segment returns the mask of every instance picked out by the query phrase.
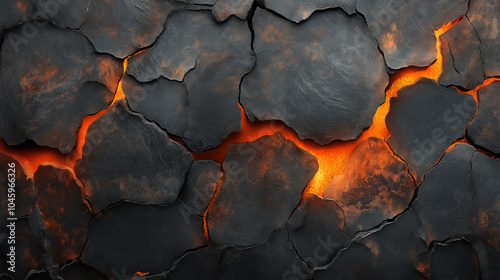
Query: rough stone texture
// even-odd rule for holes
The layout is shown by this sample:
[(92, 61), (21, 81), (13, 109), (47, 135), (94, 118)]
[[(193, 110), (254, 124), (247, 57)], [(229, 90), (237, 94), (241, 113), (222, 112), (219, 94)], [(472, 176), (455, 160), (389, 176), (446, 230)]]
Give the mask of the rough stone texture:
[(500, 154), (500, 81), (495, 81), (484, 88), (478, 91), (479, 108), (477, 114), (468, 125), (467, 136), (473, 143), (482, 147), (496, 154)]
[(186, 182), (179, 195), (179, 198), (183, 200), (188, 208), (193, 212), (201, 216), (203, 216), (210, 202), (215, 194), (217, 184), (223, 176), (221, 169), (220, 164), (214, 161), (208, 160), (201, 160), (193, 163), (187, 176)]
[(439, 79), (439, 83), (445, 86), (457, 86), (471, 90), (484, 83), (484, 76), (481, 59), (480, 46), (480, 40), (475, 30), (467, 18), (463, 18), (460, 22), (455, 24), (445, 33), (441, 36), (443, 59), (443, 71)]
[(357, 138), (363, 129), (371, 125), (375, 112), (384, 99), (384, 91), (388, 83), (388, 78), (382, 57), (362, 18), (358, 16), (349, 16), (341, 10), (329, 10), (316, 13), (300, 25), (290, 22), (258, 7), (253, 20), (255, 34), (254, 49), (257, 55), (256, 66), (243, 80), (240, 100), (250, 120), (280, 120), (296, 131), (302, 139), (311, 139), (323, 145), (337, 139), (348, 140)]
[(419, 216), (423, 224), (422, 226), (428, 243), (435, 241), (444, 241), (453, 238), (458, 238), (470, 234), (473, 229), (472, 209), (473, 189), (469, 182), (469, 174), (471, 167), (470, 161), (475, 150), (471, 145), (460, 143), (454, 148), (445, 154), (439, 163), (428, 172), (425, 179), (419, 188), (418, 194), (416, 199), (412, 205), (412, 207)]
[[(2, 210), (0, 212), (0, 232), (4, 232), (7, 224), (7, 217), (13, 217), (20, 218), (29, 215), (31, 211), (31, 204), (34, 199), (32, 180), (28, 179), (20, 163), (12, 157), (4, 153), (0, 152), (0, 166), (4, 169), (0, 173), (0, 206)], [(15, 207), (14, 216), (10, 215), (8, 210), (9, 198), (8, 187), (9, 189), (9, 184), (15, 186)], [(14, 167), (15, 173), (9, 171), (11, 163), (14, 163)], [(14, 180), (14, 182), (9, 182), (9, 180)], [(13, 174), (13, 176), (9, 176), (8, 174)]]
[[(59, 275), (65, 279), (78, 280), (88, 280), (90, 279), (95, 280), (110, 280), (108, 278), (96, 270), (84, 264), (79, 261), (73, 261), (73, 262), (65, 266), (59, 271)], [(121, 274), (117, 272), (117, 274), (113, 273), (113, 277), (118, 280), (121, 280)]]
[(406, 162), (409, 170), (419, 184), (427, 170), (436, 163), (448, 147), (456, 140), (463, 138), (466, 125), (477, 111), (477, 103), (471, 95), (461, 94), (454, 88), (442, 88), (435, 81), (428, 79), (422, 79), (413, 85), (405, 87), (398, 92), (398, 97), (391, 98), (391, 106), (385, 122), (392, 135), (387, 140), (392, 150)]
[(318, 170), (318, 162), (313, 156), (297, 147), (292, 141), (286, 139), (278, 133), (271, 136), (264, 136), (253, 142), (231, 144), (227, 152), (227, 156), (223, 164), (226, 176), (220, 187), (220, 191), (213, 204), (209, 207), (207, 217), (208, 230), (210, 238), (214, 243), (241, 246), (248, 246), (267, 242), (272, 232), (285, 224), (292, 212), (300, 201), (302, 192)]
[(71, 171), (62, 169), (58, 169), (50, 166), (40, 166), (34, 176), (34, 188), (36, 196), (36, 203), (42, 215), (46, 230), (45, 241), (50, 258), (53, 264), (58, 264), (79, 257), (87, 237), (87, 231), (91, 216), (91, 212), (88, 206), (83, 200), (83, 195), (81, 187), (77, 184)]
[(137, 271), (153, 273), (159, 273), (169, 268), (174, 258), (179, 257), (186, 251), (206, 245), (206, 240), (203, 234), (203, 219), (189, 212), (181, 201), (168, 206), (144, 205), (125, 203), (111, 208), (92, 221), (89, 231), (89, 237), (82, 255), (82, 262), (94, 268), (109, 277), (113, 277), (112, 271), (122, 272), (132, 277)]
[(470, 243), (464, 240), (450, 242), (449, 244), (440, 245), (438, 244), (434, 249), (430, 257), (430, 267), (432, 279), (445, 279), (468, 280), (480, 279), (479, 265), (476, 253)]
[[(140, 115), (131, 112), (124, 100), (120, 100), (98, 119), (91, 124), (88, 130), (82, 158), (76, 162), (75, 172), (85, 187), (85, 191), (95, 213), (100, 212), (108, 206), (123, 200), (146, 203), (162, 204), (174, 201), (180, 191), (192, 162), (192, 157), (181, 145), (170, 140), (167, 134), (154, 124), (148, 122)], [(99, 142), (91, 141), (100, 138)]]
[(162, 76), (172, 80), (184, 80), (188, 90), (188, 124), (183, 137), (184, 144), (196, 153), (215, 148), (232, 132), (240, 130), (241, 115), (238, 105), (239, 84), (243, 75), (250, 71), (255, 60), (251, 48), (251, 33), (246, 23), (233, 17), (221, 24), (214, 20), (208, 11), (183, 11), (173, 13), (167, 20), (165, 30), (153, 47), (132, 57), (129, 61), (127, 72), (141, 82), (147, 82)]
[(183, 83), (176, 81), (172, 81), (162, 77), (147, 83), (141, 83), (132, 77), (126, 74), (123, 79), (122, 84), (123, 91), (127, 99), (128, 104), (132, 110), (143, 114), (145, 118), (156, 123), (168, 132), (179, 137), (183, 135), (187, 125), (188, 116), (187, 107), (187, 89)]
[(292, 215), (287, 223), (288, 235), (301, 259), (304, 260), (309, 267), (314, 267), (323, 266), (331, 262), (338, 251), (348, 242), (343, 232), (344, 222), (344, 214), (341, 209), (335, 202), (319, 198), (315, 195), (311, 195), (307, 199)]
[(415, 186), (411, 177), (406, 170), (406, 165), (394, 157), (384, 144), (383, 140), (372, 137), (360, 143), (354, 151), (346, 167), (346, 173), (335, 176), (324, 192), (325, 198), (332, 199), (338, 203), (345, 213), (346, 222), (345, 233), (350, 236), (359, 231), (371, 229), (386, 220), (390, 219), (403, 212), (408, 206), (414, 194)]
[(96, 54), (92, 46), (83, 35), (77, 32), (58, 28), (51, 24), (38, 28), (34, 36), (28, 39), (24, 38), (19, 44), (10, 44), (9, 40), (22, 33), (25, 24), (12, 29), (7, 35), (1, 50), (0, 79), (0, 97), (3, 101), (0, 105), (0, 116), (3, 124), (0, 128), (0, 136), (10, 145), (20, 144), (29, 139), (33, 140), (39, 145), (57, 148), (63, 153), (69, 153), (75, 145), (77, 132), (85, 115), (93, 114), (105, 108), (111, 101), (123, 71), (121, 63), (110, 56)]
[(218, 21), (224, 21), (232, 15), (234, 15), (243, 20), (246, 19), (252, 7), (254, 0), (217, 0), (217, 1), (212, 8), (212, 14), (214, 18)]
[(370, 249), (361, 243), (353, 242), (348, 248), (341, 252), (338, 258), (327, 268), (323, 270), (316, 270), (313, 276), (315, 280), (329, 280), (333, 279), (346, 280), (350, 279), (354, 280), (365, 279), (372, 279), (375, 272), (373, 260), (373, 255)]
[(380, 48), (384, 54), (385, 60), (388, 66), (393, 69), (398, 69), (410, 66), (429, 66), (436, 58), (437, 53), (436, 46), (436, 38), (433, 30), (441, 28), (444, 24), (456, 20), (467, 12), (469, 0), (447, 0), (437, 1), (431, 0), (409, 1), (367, 0), (356, 0), (356, 10), (363, 14), (366, 19), (369, 28), (374, 37), (376, 37)]
[(500, 159), (493, 159), (477, 151), (473, 156), (471, 164), (472, 167), (470, 175), (470, 181), (474, 189), (474, 198), (473, 202), (475, 222), (474, 227), (474, 246), (478, 254), (481, 270), (482, 279), (496, 279), (500, 273), (500, 268), (498, 265), (500, 261), (500, 177), (499, 173), (500, 167)]
[(308, 279), (309, 271), (305, 265), (296, 254), (291, 242), (288, 240), (286, 229), (282, 228), (274, 233), (274, 234), (266, 244), (245, 249), (230, 248), (225, 250), (220, 262), (222, 267), (223, 275), (222, 279), (239, 279), (243, 280), (266, 279)]
[(495, 0), (470, 0), (470, 7), (467, 16), (478, 35), (481, 43), (481, 55), (484, 71), (487, 77), (500, 76), (500, 50), (499, 46), (500, 42), (500, 2)]
[(383, 227), (383, 228), (363, 239), (363, 241), (371, 250), (374, 256), (374, 260), (375, 272), (371, 279), (426, 279), (418, 269), (422, 264), (426, 262), (424, 254), (427, 250), (426, 244), (421, 238), (420, 228), (421, 224), (417, 216), (413, 210), (410, 209), (397, 218), (396, 221)]
[(307, 19), (316, 11), (340, 7), (349, 14), (352, 14), (356, 12), (356, 4), (355, 0), (318, 0), (314, 1), (304, 0), (263, 0), (263, 3), (266, 8), (270, 9), (283, 16), (289, 20), (298, 23)]
[(91, 1), (87, 17), (81, 28), (81, 32), (86, 35), (98, 51), (108, 53), (120, 58), (124, 58), (134, 53), (138, 50), (152, 44), (163, 30), (166, 19), (173, 10), (181, 7), (181, 3), (173, 0), (145, 0), (127, 1), (101, 0), (99, 1)]
[(176, 264), (175, 268), (168, 273), (164, 279), (167, 280), (200, 279), (211, 280), (220, 280), (222, 273), (219, 263), (220, 258), (222, 254), (222, 249), (218, 248), (208, 247), (192, 253), (190, 253), (184, 257)]

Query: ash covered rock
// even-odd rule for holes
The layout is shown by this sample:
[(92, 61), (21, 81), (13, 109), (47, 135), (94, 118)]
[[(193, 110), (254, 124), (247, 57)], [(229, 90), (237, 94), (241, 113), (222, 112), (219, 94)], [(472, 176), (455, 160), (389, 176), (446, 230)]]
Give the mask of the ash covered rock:
[(296, 131), (301, 139), (311, 139), (321, 144), (326, 144), (334, 140), (349, 140), (356, 139), (366, 127), (371, 125), (375, 112), (384, 99), (384, 91), (388, 83), (388, 77), (382, 57), (362, 18), (358, 15), (349, 16), (341, 10), (332, 10), (317, 12), (306, 21), (298, 25), (257, 7), (253, 21), (255, 33), (254, 49), (257, 55), (255, 68), (243, 80), (240, 100), (250, 121), (262, 120), (280, 120)]
[(180, 191), (192, 162), (192, 157), (181, 145), (170, 140), (167, 134), (154, 124), (146, 121), (142, 116), (131, 112), (128, 108), (125, 100), (121, 100), (116, 103), (104, 114), (90, 125), (83, 151), (83, 157), (75, 164), (75, 173), (85, 187), (85, 193), (91, 203), (93, 212), (98, 213), (110, 205), (125, 200), (146, 203), (162, 204), (174, 201)]
[(242, 20), (246, 19), (252, 7), (254, 0), (217, 0), (217, 1), (212, 8), (212, 14), (214, 18), (218, 21), (224, 21), (232, 15), (236, 16)]
[(263, 0), (264, 6), (269, 9), (274, 11), (279, 14), (291, 21), (298, 23), (307, 19), (316, 11), (334, 8), (341, 8), (350, 15), (356, 12), (356, 4), (354, 0), (318, 0), (314, 1), (302, 0)]
[(229, 148), (223, 166), (226, 176), (220, 187), (220, 192), (208, 210), (207, 219), (208, 230), (211, 241), (221, 245), (249, 246), (267, 242), (273, 231), (285, 225), (292, 212), (301, 200), (301, 194), (318, 169), (318, 164), (315, 157), (297, 147), (293, 142), (284, 138), (281, 134), (277, 133), (271, 136), (264, 136), (252, 142), (232, 144)]
[(74, 147), (76, 143), (76, 135), (84, 116), (96, 113), (105, 108), (111, 101), (123, 71), (122, 65), (120, 61), (108, 55), (102, 55), (96, 54), (92, 46), (83, 35), (78, 32), (58, 28), (51, 24), (47, 24), (37, 29), (35, 35), (18, 44), (11, 44), (9, 40), (22, 33), (22, 29), (29, 23), (13, 28), (7, 35), (1, 50), (0, 77), (0, 97), (3, 101), (0, 105), (0, 114), (3, 124), (0, 128), (0, 136), (10, 145), (20, 144), (29, 139), (33, 140), (39, 145), (57, 148), (63, 153), (69, 153)]

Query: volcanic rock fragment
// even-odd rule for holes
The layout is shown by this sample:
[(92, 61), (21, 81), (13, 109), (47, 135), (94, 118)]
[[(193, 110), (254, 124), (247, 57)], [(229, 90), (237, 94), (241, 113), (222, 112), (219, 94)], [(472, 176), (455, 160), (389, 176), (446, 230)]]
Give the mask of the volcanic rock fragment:
[(273, 231), (285, 225), (290, 215), (301, 199), (302, 192), (318, 170), (317, 160), (313, 156), (297, 147), (293, 142), (284, 138), (281, 134), (277, 133), (271, 136), (264, 136), (253, 142), (231, 144), (227, 152), (227, 156), (223, 164), (226, 176), (220, 187), (220, 192), (215, 200), (208, 210), (207, 219), (208, 230), (211, 240), (217, 244), (226, 245), (249, 246), (267, 242)]
[(207, 208), (215, 193), (217, 187), (217, 183), (219, 182), (223, 175), (220, 169), (220, 164), (214, 161), (206, 160), (195, 161), (192, 165), (187, 176), (186, 182), (179, 195), (179, 198), (183, 200), (188, 208), (193, 212), (201, 216), (203, 216)]
[(268, 242), (265, 244), (245, 249), (229, 248), (225, 250), (220, 262), (222, 267), (223, 275), (222, 279), (239, 279), (243, 280), (266, 279), (309, 279), (309, 271), (306, 266), (296, 254), (291, 242), (287, 238), (287, 234), (286, 229), (282, 228), (275, 232)]
[(497, 154), (500, 154), (500, 81), (495, 81), (478, 91), (479, 108), (477, 114), (468, 125), (467, 134), (468, 138), (474, 143)]
[(99, 1), (91, 1), (89, 7), (88, 15), (80, 30), (86, 35), (98, 51), (108, 53), (120, 58), (124, 58), (134, 53), (138, 50), (152, 44), (163, 30), (165, 21), (171, 12), (176, 9), (181, 7), (182, 3), (172, 0), (150, 0), (128, 1), (101, 0)]
[(440, 28), (446, 23), (454, 21), (466, 13), (468, 9), (468, 0), (446, 0), (436, 1), (432, 0), (410, 1), (364, 0), (356, 0), (356, 9), (363, 14), (368, 24), (368, 27), (373, 35), (378, 41), (380, 49), (383, 51), (386, 63), (392, 69), (398, 69), (410, 66), (428, 66), (435, 60), (437, 55), (436, 44), (436, 37), (434, 31)]
[(309, 267), (314, 267), (323, 266), (330, 262), (338, 251), (341, 248), (348, 242), (343, 232), (344, 222), (344, 214), (339, 206), (333, 201), (322, 199), (313, 194), (294, 212), (287, 223), (287, 227), (289, 234), (289, 238), (302, 260), (304, 260)]
[(386, 124), (392, 135), (386, 140), (393, 151), (407, 163), (409, 171), (419, 184), (427, 170), (436, 163), (448, 147), (456, 140), (463, 138), (466, 126), (477, 110), (477, 103), (471, 95), (461, 94), (454, 88), (442, 88), (435, 81), (428, 79), (420, 79), (417, 83), (403, 88), (398, 93), (398, 97), (391, 98), (390, 110), (386, 118)]
[(439, 83), (445, 86), (458, 86), (470, 90), (475, 88), (484, 82), (484, 75), (481, 62), (480, 43), (479, 37), (467, 18), (463, 18), (460, 22), (455, 24), (445, 33), (440, 37), (442, 42), (443, 64), (443, 71), (439, 79)]
[(479, 37), (481, 44), (480, 48), (484, 71), (487, 77), (500, 76), (500, 2), (496, 0), (470, 0), (470, 7), (467, 16), (473, 26)]
[(126, 74), (123, 78), (122, 83), (122, 87), (128, 103), (131, 109), (144, 115), (145, 118), (156, 123), (168, 132), (174, 135), (181, 137), (186, 129), (187, 123), (187, 89), (183, 83), (176, 81), (172, 81), (162, 77), (147, 83), (140, 83), (131, 76)]
[(96, 113), (105, 108), (111, 101), (123, 71), (121, 63), (117, 60), (110, 56), (96, 54), (92, 46), (85, 37), (78, 32), (58, 28), (49, 23), (39, 28), (33, 37), (18, 44), (9, 43), (10, 37), (19, 36), (27, 23), (13, 29), (7, 34), (1, 50), (0, 77), (0, 117), (2, 121), (0, 128), (0, 136), (10, 145), (20, 144), (29, 139), (33, 140), (39, 145), (57, 148), (63, 153), (69, 153), (75, 145), (77, 132), (84, 116)]
[(446, 279), (467, 280), (480, 279), (479, 265), (476, 253), (470, 243), (464, 240), (450, 242), (449, 244), (439, 245), (439, 243), (432, 252), (430, 259), (430, 266), (432, 279)]
[(267, 8), (272, 10), (288, 19), (294, 22), (298, 23), (309, 18), (315, 11), (328, 9), (335, 8), (339, 7), (349, 14), (355, 13), (355, 1), (351, 0), (318, 0), (314, 1), (304, 0), (263, 0), (264, 6)]
[(359, 231), (371, 229), (386, 220), (390, 219), (403, 212), (408, 206), (413, 196), (415, 186), (411, 177), (406, 171), (406, 165), (394, 157), (386, 147), (381, 139), (372, 137), (359, 144), (354, 151), (346, 168), (346, 173), (335, 176), (324, 192), (325, 198), (332, 199), (338, 203), (345, 213), (346, 224), (345, 229), (346, 234), (350, 236)]
[(176, 264), (174, 269), (170, 271), (164, 279), (167, 280), (200, 279), (211, 280), (217, 280), (221, 279), (222, 270), (220, 269), (219, 260), (222, 254), (222, 248), (214, 248), (209, 246), (198, 251), (190, 253), (185, 256)]
[(155, 125), (147, 121), (140, 115), (131, 112), (128, 108), (125, 100), (119, 100), (108, 111), (90, 125), (88, 130), (82, 158), (76, 162), (75, 172), (85, 187), (86, 195), (89, 199), (95, 213), (100, 212), (108, 206), (123, 200), (146, 203), (162, 204), (171, 202), (175, 200), (185, 180), (186, 175), (192, 163), (192, 157), (181, 145), (170, 140), (167, 134)]
[(169, 268), (174, 258), (179, 257), (187, 251), (206, 245), (206, 240), (204, 236), (203, 219), (188, 211), (184, 204), (179, 201), (168, 206), (146, 205), (139, 205), (126, 202), (109, 209), (93, 220), (89, 230), (89, 237), (81, 258), (83, 263), (92, 267), (109, 277), (113, 277), (113, 271), (122, 272), (126, 275), (133, 276), (137, 271), (157, 274)]
[[(66, 265), (60, 270), (59, 274), (63, 279), (80, 280), (87, 280), (91, 279), (94, 280), (108, 280), (108, 278), (96, 270), (84, 264), (79, 261), (74, 261), (71, 263)], [(119, 274), (117, 275), (113, 275), (114, 278), (121, 279), (116, 276), (122, 276)]]
[(217, 0), (217, 1), (212, 8), (212, 14), (217, 21), (224, 21), (232, 15), (236, 16), (242, 20), (246, 19), (252, 7), (254, 0)]
[(40, 210), (46, 230), (45, 241), (50, 258), (53, 264), (58, 264), (79, 257), (87, 237), (87, 231), (91, 216), (91, 212), (88, 206), (83, 200), (83, 195), (81, 187), (77, 184), (71, 171), (62, 169), (58, 169), (50, 166), (40, 166), (34, 176), (34, 182), (36, 198), (36, 204)]
[[(358, 16), (349, 16), (341, 10), (330, 10), (315, 13), (310, 19), (298, 25), (274, 15), (262, 9), (257, 8), (253, 21), (255, 33), (254, 49), (257, 54), (256, 66), (242, 81), (241, 102), (250, 121), (263, 120), (281, 120), (296, 131), (301, 139), (312, 139), (318, 143), (325, 144), (337, 139), (350, 140), (357, 138), (365, 127), (370, 126), (377, 108), (384, 100), (384, 91), (388, 83), (388, 77), (382, 57), (362, 18)], [(359, 35), (352, 36), (356, 29)]]
[(164, 32), (160, 36), (154, 46), (130, 58), (128, 62), (127, 72), (141, 82), (148, 82), (163, 76), (172, 80), (184, 81), (188, 91), (188, 124), (182, 139), (186, 146), (196, 153), (215, 148), (232, 132), (240, 130), (241, 113), (238, 104), (239, 86), (241, 78), (250, 70), (254, 62), (254, 58), (251, 48), (251, 33), (246, 23), (234, 17), (221, 24), (214, 20), (208, 11), (181, 11), (174, 13), (168, 18)]

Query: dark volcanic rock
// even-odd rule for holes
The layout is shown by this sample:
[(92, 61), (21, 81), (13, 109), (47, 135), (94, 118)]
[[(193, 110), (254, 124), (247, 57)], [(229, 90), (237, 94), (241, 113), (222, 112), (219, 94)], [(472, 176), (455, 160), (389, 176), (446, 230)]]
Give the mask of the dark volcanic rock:
[(206, 240), (204, 236), (203, 219), (188, 211), (183, 203), (179, 201), (168, 206), (141, 205), (126, 203), (113, 207), (106, 211), (102, 215), (91, 222), (88, 241), (82, 254), (82, 262), (93, 267), (109, 277), (113, 277), (113, 271), (124, 273), (131, 276), (138, 272), (159, 273), (169, 268), (174, 258), (181, 256), (186, 251), (206, 245)]
[(222, 267), (223, 275), (222, 279), (226, 279), (230, 280), (235, 279), (247, 280), (262, 279), (308, 279), (309, 272), (306, 265), (300, 259), (296, 254), (291, 242), (287, 239), (287, 231), (283, 228), (274, 233), (274, 234), (267, 243), (247, 249), (242, 249), (230, 248), (225, 250), (220, 262)]
[[(192, 157), (181, 145), (170, 140), (167, 134), (154, 124), (148, 122), (140, 115), (133, 113), (129, 110), (125, 101), (121, 100), (114, 105), (103, 115), (91, 124), (87, 132), (86, 142), (83, 148), (83, 157), (75, 164), (75, 172), (85, 187), (86, 195), (89, 199), (95, 212), (100, 212), (108, 206), (123, 200), (146, 203), (162, 204), (175, 200), (185, 180), (186, 175), (192, 163)], [(101, 141), (92, 145), (93, 137), (98, 137)]]
[(127, 72), (135, 77), (139, 82), (148, 82), (163, 76), (172, 80), (184, 80), (188, 90), (188, 123), (183, 139), (186, 146), (196, 153), (215, 148), (232, 132), (240, 130), (241, 113), (238, 104), (239, 85), (241, 79), (253, 66), (254, 58), (251, 48), (251, 33), (246, 23), (233, 16), (222, 24), (215, 21), (208, 11), (182, 11), (174, 13), (168, 18), (165, 29), (154, 46), (130, 58)]
[(267, 242), (272, 232), (280, 227), (284, 226), (290, 215), (301, 199), (302, 192), (318, 170), (318, 162), (313, 156), (297, 147), (292, 141), (284, 139), (282, 135), (278, 133), (271, 136), (264, 136), (253, 142), (231, 144), (227, 152), (227, 156), (223, 164), (226, 176), (220, 187), (220, 191), (213, 204), (209, 207), (207, 216), (208, 232), (212, 241), (219, 244), (246, 246)]
[(474, 245), (478, 253), (481, 270), (481, 275), (483, 279), (497, 279), (500, 274), (500, 238), (500, 176), (499, 172), (500, 168), (500, 159), (494, 159), (476, 151), (472, 159), (472, 167), (470, 175), (470, 180), (474, 190), (474, 197), (473, 202), (476, 221), (474, 225), (475, 244)]
[(339, 206), (333, 201), (322, 199), (313, 194), (294, 212), (287, 223), (287, 227), (289, 234), (289, 238), (300, 257), (304, 260), (309, 267), (314, 267), (323, 266), (331, 262), (336, 253), (348, 242), (343, 232), (344, 222), (344, 214)]
[(330, 280), (334, 279), (345, 280), (373, 279), (374, 271), (373, 255), (371, 250), (361, 243), (353, 242), (346, 250), (342, 251), (338, 258), (327, 269), (315, 271), (314, 275), (314, 279), (319, 280)]
[(468, 8), (468, 0), (447, 0), (437, 1), (431, 0), (409, 1), (365, 0), (356, 0), (356, 6), (358, 11), (363, 14), (374, 37), (376, 37), (380, 47), (384, 54), (385, 60), (388, 66), (393, 69), (398, 69), (410, 66), (427, 66), (436, 60), (437, 51), (436, 48), (436, 39), (434, 30), (440, 28), (446, 23), (453, 21), (466, 13)]
[(193, 212), (201, 216), (202, 217), (214, 195), (217, 187), (217, 184), (223, 176), (221, 169), (220, 164), (214, 161), (208, 160), (204, 160), (200, 161), (195, 161), (192, 165), (187, 176), (186, 182), (179, 195), (179, 198), (183, 200), (188, 208)]
[(443, 71), (439, 79), (439, 83), (445, 86), (459, 86), (468, 89), (473, 89), (480, 85), (484, 82), (484, 75), (482, 67), (480, 48), (480, 41), (475, 30), (466, 17), (458, 23), (455, 24), (445, 33), (441, 37), (442, 42), (443, 64)]
[(92, 46), (83, 35), (77, 32), (58, 28), (50, 24), (37, 28), (34, 36), (17, 44), (8, 43), (10, 39), (20, 35), (26, 24), (13, 29), (7, 34), (1, 50), (0, 79), (0, 116), (3, 124), (0, 128), (0, 135), (10, 145), (20, 144), (29, 139), (33, 140), (39, 145), (57, 148), (64, 153), (69, 153), (75, 145), (77, 132), (85, 115), (93, 114), (105, 108), (111, 101), (122, 73), (122, 64), (111, 56), (96, 54)]
[(100, 0), (102, 1), (91, 1), (87, 17), (80, 30), (84, 34), (88, 37), (98, 51), (109, 53), (119, 58), (124, 58), (134, 53), (138, 50), (152, 44), (163, 30), (165, 22), (168, 16), (174, 9), (178, 8), (183, 4), (172, 0), (151, 0), (129, 1)]
[(122, 86), (124, 94), (131, 109), (144, 115), (145, 118), (156, 123), (168, 132), (177, 136), (182, 136), (186, 128), (188, 116), (187, 107), (187, 89), (183, 83), (176, 81), (172, 81), (165, 78), (161, 77), (151, 82), (145, 83), (141, 83), (132, 77), (126, 74), (123, 79)]
[(34, 186), (36, 197), (36, 204), (40, 210), (46, 229), (45, 241), (50, 258), (53, 264), (58, 264), (79, 257), (87, 237), (87, 231), (91, 216), (91, 211), (84, 201), (82, 190), (75, 180), (74, 176), (70, 170), (59, 169), (49, 166), (40, 166), (34, 176)]
[(364, 243), (371, 249), (374, 256), (374, 264), (376, 271), (370, 279), (425, 279), (421, 272), (416, 269), (426, 262), (424, 253), (428, 250), (425, 242), (421, 238), (420, 228), (421, 224), (417, 216), (413, 210), (410, 209), (397, 218), (395, 222), (387, 225), (378, 231), (370, 235), (363, 239)]
[(445, 279), (468, 280), (480, 279), (479, 265), (476, 253), (470, 243), (464, 240), (459, 240), (443, 245), (437, 245), (436, 247), (432, 252), (430, 259), (430, 266), (432, 279)]
[(255, 34), (254, 48), (257, 55), (255, 68), (242, 81), (241, 102), (250, 120), (281, 120), (296, 131), (302, 139), (311, 139), (323, 145), (337, 139), (348, 140), (357, 138), (364, 128), (370, 126), (377, 108), (384, 100), (384, 91), (388, 83), (388, 78), (382, 56), (361, 17), (357, 16), (349, 16), (341, 10), (331, 10), (315, 13), (310, 19), (298, 25), (258, 8), (253, 19)]
[(220, 280), (222, 272), (219, 264), (219, 260), (222, 254), (222, 249), (209, 247), (188, 254), (184, 257), (176, 264), (174, 269), (170, 271), (164, 279), (169, 280), (201, 279), (208, 280)]
[(416, 84), (405, 87), (398, 92), (398, 97), (391, 98), (390, 110), (386, 118), (386, 124), (392, 135), (387, 140), (392, 150), (406, 162), (409, 170), (416, 180), (417, 184), (421, 181), (426, 171), (437, 162), (443, 153), (454, 141), (464, 137), (464, 132), (467, 124), (474, 115), (477, 109), (477, 103), (471, 95), (461, 94), (454, 88), (442, 88), (435, 81), (427, 79), (421, 79)]
[[(75, 261), (67, 265), (66, 265), (60, 270), (59, 275), (65, 279), (78, 280), (90, 280), (88, 279), (97, 280), (110, 280), (98, 271), (84, 264), (79, 261)], [(122, 280), (117, 276), (122, 276), (119, 274), (117, 275), (113, 274), (113, 277), (119, 280)]]
[(484, 88), (478, 91), (479, 108), (477, 114), (468, 125), (467, 134), (468, 138), (474, 143), (497, 154), (500, 154), (500, 81), (495, 81)]
[(487, 77), (500, 76), (500, 50), (499, 46), (500, 42), (500, 2), (496, 0), (470, 0), (470, 8), (467, 14), (468, 19), (469, 19), (478, 35), (481, 43), (481, 54), (484, 71)]
[(323, 10), (327, 9), (340, 7), (346, 12), (350, 14), (355, 13), (355, 0), (318, 0), (314, 1), (304, 0), (263, 0), (264, 6), (267, 8), (272, 10), (290, 20), (294, 22), (298, 23), (309, 18), (311, 14), (318, 10)]
[(471, 168), (470, 161), (475, 150), (471, 145), (460, 143), (452, 150), (447, 152), (436, 166), (429, 170), (423, 183), (420, 185), (417, 197), (412, 206), (422, 222), (427, 242), (438, 241), (444, 241), (451, 238), (458, 238), (471, 233), (473, 228), (472, 200), (473, 196), (473, 189), (469, 182), (469, 173)]
[[(13, 217), (20, 218), (29, 215), (31, 211), (31, 204), (34, 199), (34, 195), (32, 181), (25, 175), (23, 168), (17, 160), (10, 156), (1, 152), (0, 153), (0, 166), (4, 169), (0, 173), (0, 230), (1, 233), (6, 229), (7, 219), (9, 217)], [(13, 197), (8, 192), (9, 185), (14, 186), (15, 192), (14, 202), (15, 206), (14, 215), (9, 215), (8, 205), (11, 201), (8, 200)], [(14, 163), (14, 167), (10, 165)]]
[(243, 20), (246, 19), (254, 1), (252, 0), (217, 0), (217, 1), (212, 8), (212, 14), (217, 21), (225, 21), (229, 16), (234, 15)]
[(324, 192), (325, 198), (332, 199), (336, 201), (344, 211), (346, 221), (345, 232), (349, 236), (359, 231), (371, 229), (386, 220), (390, 219), (403, 212), (408, 206), (414, 194), (415, 186), (411, 177), (406, 171), (406, 165), (394, 157), (379, 138), (369, 138), (358, 145), (352, 155), (346, 168), (346, 173), (335, 176)]

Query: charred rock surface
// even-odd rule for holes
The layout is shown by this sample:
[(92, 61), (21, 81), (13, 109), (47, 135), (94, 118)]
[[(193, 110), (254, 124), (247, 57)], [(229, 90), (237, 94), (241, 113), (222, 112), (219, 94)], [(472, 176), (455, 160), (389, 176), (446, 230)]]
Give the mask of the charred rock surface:
[(322, 0), (314, 1), (300, 0), (296, 1), (292, 0), (263, 0), (264, 6), (269, 9), (274, 11), (279, 14), (291, 21), (298, 23), (307, 19), (316, 11), (334, 8), (341, 8), (350, 15), (356, 12), (355, 1), (351, 0)]
[(224, 21), (232, 15), (236, 16), (242, 20), (246, 19), (252, 7), (254, 0), (218, 0), (211, 9), (213, 17), (218, 21)]
[(432, 279), (458, 279), (456, 280), (480, 279), (479, 263), (478, 262), (477, 255), (470, 243), (464, 240), (457, 240), (459, 241), (454, 241), (447, 244), (437, 245), (432, 252), (430, 258), (430, 267)]
[(325, 144), (335, 140), (355, 140), (365, 128), (371, 125), (375, 112), (384, 99), (384, 91), (388, 83), (388, 77), (382, 57), (362, 18), (357, 15), (349, 16), (341, 10), (329, 10), (316, 13), (308, 20), (298, 25), (276, 16), (265, 10), (257, 8), (253, 21), (255, 35), (254, 48), (257, 56), (255, 68), (243, 80), (240, 100), (250, 121), (263, 120), (280, 120), (296, 131), (301, 139), (312, 139), (318, 143)]
[[(109, 280), (109, 278), (99, 272), (91, 267), (84, 264), (79, 261), (74, 261), (66, 265), (61, 268), (58, 274), (64, 279), (81, 280), (90, 280), (88, 279), (97, 280)], [(120, 279), (122, 275), (117, 272), (117, 276), (114, 272), (112, 279)]]
[(221, 279), (222, 271), (219, 262), (222, 255), (222, 248), (216, 248), (209, 246), (209, 247), (201, 249), (195, 252), (189, 253), (179, 261), (171, 271), (170, 270), (164, 279), (169, 280), (197, 279), (216, 280)]

